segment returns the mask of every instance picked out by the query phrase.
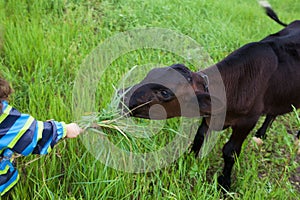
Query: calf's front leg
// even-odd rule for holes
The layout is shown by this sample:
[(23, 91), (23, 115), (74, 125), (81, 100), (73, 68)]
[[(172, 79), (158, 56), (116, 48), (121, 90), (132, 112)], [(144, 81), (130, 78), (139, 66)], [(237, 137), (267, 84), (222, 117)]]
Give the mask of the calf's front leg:
[(207, 124), (205, 119), (203, 119), (201, 125), (199, 127), (195, 136), (191, 150), (195, 155), (197, 157), (202, 146), (205, 138), (205, 136), (209, 128)]
[(223, 150), (224, 167), (223, 170), (222, 175), (218, 177), (218, 184), (226, 190), (230, 190), (231, 180), (231, 174), (233, 166), (235, 162), (235, 156), (238, 157), (241, 151), (241, 148), (243, 143), (247, 136), (254, 127), (258, 119), (258, 117), (254, 119), (250, 121), (250, 120), (242, 124), (237, 125), (232, 127), (232, 134), (228, 142), (224, 145)]

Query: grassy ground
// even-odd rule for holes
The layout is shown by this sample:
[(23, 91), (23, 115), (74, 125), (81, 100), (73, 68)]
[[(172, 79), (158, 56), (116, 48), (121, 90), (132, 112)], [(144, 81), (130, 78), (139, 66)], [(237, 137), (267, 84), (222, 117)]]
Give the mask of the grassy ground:
[[(21, 111), (30, 113), (40, 120), (54, 119), (69, 122), (74, 120), (74, 114), (70, 108), (72, 104), (72, 88), (76, 74), (84, 58), (96, 47), (107, 38), (119, 32), (144, 27), (156, 27), (167, 28), (188, 35), (202, 45), (216, 62), (245, 43), (259, 40), (271, 33), (278, 31), (281, 27), (266, 17), (255, 1), (231, 0), (220, 1), (204, 0), (195, 1), (191, 0), (181, 1), (177, 0), (167, 1), (158, 0), (148, 1), (129, 0), (99, 1), (94, 0), (84, 1), (79, 0), (61, 1), (57, 0), (45, 1), (31, 1), (1, 0), (1, 25), (0, 66), (2, 75), (11, 82), (15, 90), (10, 102)], [(294, 173), (299, 166), (292, 135), (287, 133), (293, 132), (300, 127), (294, 113), (278, 118), (269, 131), (269, 136), (261, 148), (255, 147), (250, 138), (244, 143), (243, 151), (233, 172), (232, 192), (224, 197), (217, 189), (216, 178), (222, 169), (221, 149), (229, 135), (229, 131), (224, 132), (214, 150), (202, 160), (196, 159), (189, 155), (184, 155), (167, 168), (150, 173), (132, 174), (114, 170), (97, 161), (86, 149), (79, 139), (61, 142), (49, 155), (41, 157), (33, 156), (17, 159), (17, 164), (21, 175), (19, 183), (2, 199), (225, 199), (298, 199), (300, 194), (296, 184), (292, 184), (291, 177), (295, 181), (300, 174)], [(132, 66), (150, 63), (170, 64), (184, 61), (176, 56), (153, 50), (132, 52), (116, 60), (106, 74), (99, 86), (102, 107), (109, 103), (113, 89), (112, 84)], [(284, 22), (290, 22), (300, 18), (298, 10), (300, 2), (272, 0), (270, 2)], [(194, 70), (198, 66), (189, 66)], [(169, 138), (167, 132), (163, 137)]]

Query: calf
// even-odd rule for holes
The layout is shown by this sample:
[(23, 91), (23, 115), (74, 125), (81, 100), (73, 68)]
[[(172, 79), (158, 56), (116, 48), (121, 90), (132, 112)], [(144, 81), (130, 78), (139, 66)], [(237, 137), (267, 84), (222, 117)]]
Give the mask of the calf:
[[(125, 95), (125, 104), (131, 111), (132, 116), (143, 118), (160, 119), (180, 116), (195, 117), (200, 115), (204, 117), (195, 137), (191, 150), (197, 155), (200, 149), (206, 133), (210, 130), (219, 130), (231, 127), (232, 133), (230, 138), (223, 148), (224, 169), (222, 173), (218, 178), (218, 183), (226, 190), (230, 189), (232, 168), (235, 162), (234, 157), (239, 155), (244, 141), (249, 133), (255, 126), (260, 116), (268, 115), (261, 131), (263, 135), (267, 126), (275, 117), (292, 111), (292, 105), (298, 109), (300, 105), (300, 21), (294, 21), (277, 33), (271, 35), (258, 42), (249, 43), (232, 53), (216, 64), (198, 72), (192, 72), (182, 64), (176, 64), (169, 67), (157, 68), (150, 71), (144, 80), (130, 89)], [(275, 21), (280, 22), (273, 10), (268, 7), (267, 12)], [(221, 121), (223, 115), (225, 123), (214, 123), (214, 119), (220, 117), (217, 121)], [(190, 103), (195, 95), (198, 104)], [(186, 80), (181, 80), (177, 74), (181, 75)], [(159, 105), (153, 109), (153, 105)]]

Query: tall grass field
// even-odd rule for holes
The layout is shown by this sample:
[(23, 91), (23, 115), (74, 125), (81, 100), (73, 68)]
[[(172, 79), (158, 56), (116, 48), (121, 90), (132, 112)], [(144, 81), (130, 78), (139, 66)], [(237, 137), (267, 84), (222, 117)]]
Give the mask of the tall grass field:
[[(236, 49), (247, 43), (260, 40), (270, 34), (278, 31), (283, 28), (267, 17), (256, 0), (226, 0), (222, 1), (204, 0), (172, 0), (168, 1), (158, 0), (147, 1), (135, 0), (49, 0), (33, 1), (2, 0), (0, 9), (0, 74), (10, 82), (14, 90), (9, 103), (24, 113), (29, 113), (39, 120), (53, 119), (69, 123), (77, 119), (73, 107), (73, 88), (76, 77), (86, 57), (105, 41), (119, 33), (140, 28), (150, 28), (154, 27), (168, 29), (187, 36), (199, 43), (210, 56), (213, 62), (217, 62)], [(85, 146), (80, 138), (63, 140), (46, 156), (31, 155), (27, 157), (20, 157), (15, 160), (20, 174), (20, 180), (14, 188), (0, 199), (154, 199), (280, 199), (300, 199), (300, 158), (294, 143), (295, 132), (300, 129), (299, 110), (289, 114), (278, 117), (268, 132), (268, 137), (260, 147), (253, 143), (251, 138), (262, 123), (263, 117), (244, 143), (242, 152), (233, 169), (231, 190), (225, 195), (217, 188), (217, 179), (223, 168), (222, 148), (230, 136), (230, 130), (221, 132), (216, 145), (203, 159), (195, 158), (187, 152), (168, 166), (146, 173), (130, 173), (112, 168), (99, 161)], [(166, 66), (176, 63), (184, 63), (194, 71), (209, 66), (194, 66), (185, 61), (182, 57), (163, 50), (149, 49), (142, 49), (130, 52), (115, 59), (101, 77), (97, 87), (97, 112), (101, 111), (109, 105), (119, 79), (134, 66), (141, 66), (153, 63)], [(286, 0), (270, 0), (270, 3), (282, 21), (288, 23), (300, 18), (300, 1)], [(162, 146), (174, 137), (174, 132), (170, 131), (177, 126), (177, 119), (167, 122), (168, 128), (153, 137), (158, 147)], [(153, 140), (147, 138), (139, 141), (134, 140), (134, 151), (147, 151)], [(117, 135), (111, 139), (121, 147), (123, 135)]]

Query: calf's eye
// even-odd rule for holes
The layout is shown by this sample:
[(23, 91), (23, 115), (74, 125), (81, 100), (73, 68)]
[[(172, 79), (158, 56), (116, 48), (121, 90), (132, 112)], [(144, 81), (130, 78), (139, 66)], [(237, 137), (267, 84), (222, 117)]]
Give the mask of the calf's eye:
[(164, 98), (169, 98), (171, 96), (169, 92), (165, 90), (161, 90), (163, 91), (160, 91), (161, 96)]

